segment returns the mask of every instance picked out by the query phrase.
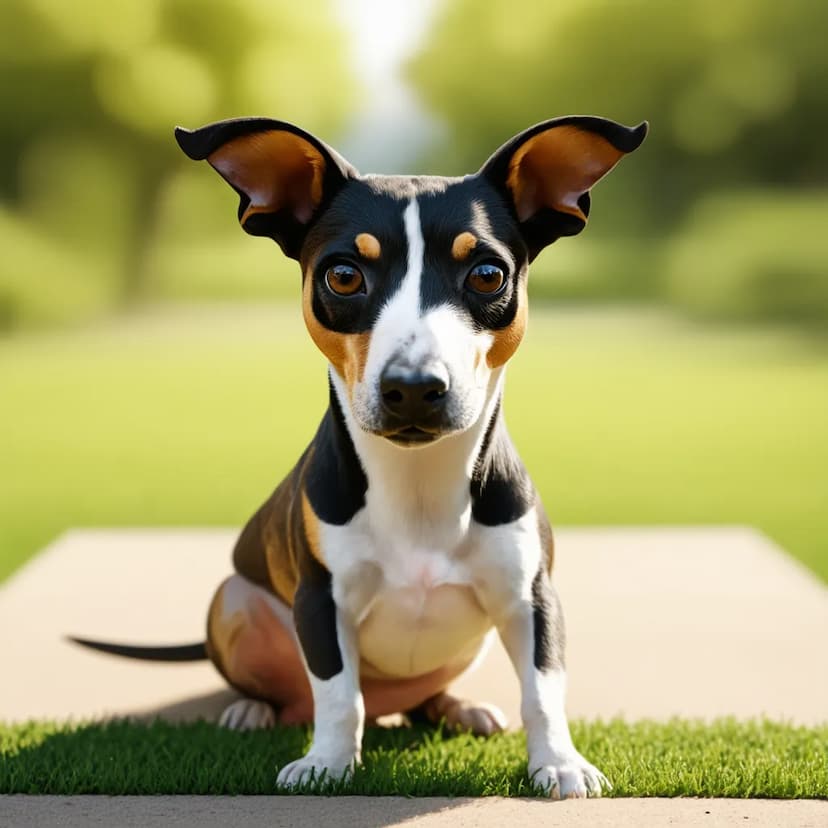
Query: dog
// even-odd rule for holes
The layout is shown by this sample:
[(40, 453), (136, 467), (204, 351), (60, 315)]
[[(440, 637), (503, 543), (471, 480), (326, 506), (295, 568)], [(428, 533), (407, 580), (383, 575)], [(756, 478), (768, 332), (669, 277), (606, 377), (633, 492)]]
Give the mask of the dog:
[(592, 116), (570, 116), (542, 122), (509, 139), (473, 176), (457, 177), (362, 175), (333, 149), (293, 124), (262, 118), (228, 120), (174, 134), (188, 158), (207, 161), (241, 198), (237, 216), (246, 233), (272, 238), (302, 269), (302, 311), (310, 336), (328, 360), (329, 403), (315, 436), (291, 472), (242, 530), (233, 553), (235, 573), (220, 585), (209, 608), (206, 643), (167, 648), (143, 648), (74, 639), (101, 650), (134, 657), (179, 660), (208, 657), (241, 696), (221, 716), (223, 726), (240, 729), (314, 721), (313, 741), (306, 755), (280, 769), (279, 785), (345, 777), (359, 761), (365, 719), (411, 710), (431, 721), (485, 735), (504, 729), (505, 719), (496, 707), (451, 696), (449, 685), (478, 659), (493, 627), (500, 636), (519, 679), (530, 778), (553, 798), (599, 796), (608, 780), (574, 748), (565, 712), (564, 622), (552, 580), (553, 537), (542, 503), (505, 428), (502, 406), (504, 371), (527, 329), (527, 268), (541, 250), (558, 238), (578, 234), (588, 221), (591, 187), (647, 136), (647, 122), (633, 128)]

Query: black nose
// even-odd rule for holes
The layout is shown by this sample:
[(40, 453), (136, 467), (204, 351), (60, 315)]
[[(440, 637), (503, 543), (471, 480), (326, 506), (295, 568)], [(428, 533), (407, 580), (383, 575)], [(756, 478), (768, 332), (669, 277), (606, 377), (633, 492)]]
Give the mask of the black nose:
[(417, 371), (405, 370), (392, 366), (383, 373), (380, 382), (380, 390), (385, 408), (397, 418), (408, 423), (425, 423), (443, 409), (449, 385), (447, 376), (440, 376), (437, 371)]

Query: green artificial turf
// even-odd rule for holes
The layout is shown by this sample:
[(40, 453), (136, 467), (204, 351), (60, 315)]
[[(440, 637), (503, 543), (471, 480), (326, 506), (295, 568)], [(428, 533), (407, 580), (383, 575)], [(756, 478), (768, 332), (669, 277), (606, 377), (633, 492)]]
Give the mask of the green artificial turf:
[[(297, 459), (313, 433), (326, 404), (325, 364), (305, 332), (298, 306), (149, 310), (80, 330), (22, 334), (0, 340), (0, 579), (65, 529), (75, 526), (133, 526), (242, 525)], [(663, 311), (550, 310), (533, 303), (528, 336), (509, 368), (505, 409), (510, 429), (555, 525), (749, 524), (759, 528), (828, 580), (828, 428), (828, 348), (780, 330), (711, 328), (686, 322)]]
[[(205, 723), (174, 725), (158, 722), (148, 725), (121, 722), (79, 725), (31, 724), (0, 726), (0, 794), (279, 794), (275, 781), (278, 767), (301, 755), (309, 743), (309, 730), (297, 727), (244, 733), (230, 732)], [(581, 750), (614, 784), (610, 796), (676, 796), (794, 798), (828, 798), (828, 726), (812, 729), (773, 723), (721, 720), (708, 724), (677, 720), (666, 723), (627, 723), (617, 720), (606, 723), (574, 722), (573, 737)], [(526, 796), (538, 795), (526, 778), (525, 738), (521, 732), (499, 735), (487, 740), (466, 735), (450, 736), (423, 728), (370, 729), (365, 733), (364, 766), (357, 770), (351, 784), (337, 783), (325, 789), (331, 793), (374, 795)]]

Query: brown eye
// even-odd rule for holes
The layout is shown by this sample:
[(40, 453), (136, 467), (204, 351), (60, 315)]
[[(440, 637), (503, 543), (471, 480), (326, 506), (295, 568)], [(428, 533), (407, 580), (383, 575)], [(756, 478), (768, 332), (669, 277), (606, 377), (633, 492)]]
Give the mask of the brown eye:
[(487, 295), (493, 295), (500, 291), (505, 283), (505, 275), (503, 269), (497, 265), (492, 263), (484, 263), (473, 268), (467, 277), (465, 283), (468, 288), (477, 293)]
[(337, 264), (329, 268), (326, 272), (325, 277), (327, 285), (332, 292), (341, 296), (350, 296), (364, 290), (364, 278), (361, 272), (354, 266), (347, 264)]

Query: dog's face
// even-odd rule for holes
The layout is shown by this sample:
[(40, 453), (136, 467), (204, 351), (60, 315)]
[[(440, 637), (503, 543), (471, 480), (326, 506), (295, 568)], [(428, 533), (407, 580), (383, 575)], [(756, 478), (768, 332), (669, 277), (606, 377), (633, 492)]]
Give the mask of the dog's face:
[(486, 400), (492, 371), (502, 365), (517, 347), (525, 328), (527, 254), (517, 227), (495, 190), (480, 179), (455, 180), (378, 177), (354, 182), (337, 194), (309, 233), (301, 255), (304, 277), (304, 314), (309, 331), (342, 380), (354, 420), (362, 428), (404, 445), (418, 445), (469, 427), (479, 418)]
[(418, 446), (466, 429), (479, 420), (499, 371), (518, 347), (527, 323), (527, 266), (542, 248), (561, 236), (578, 234), (587, 221), (591, 186), (646, 137), (646, 124), (633, 129), (599, 118), (573, 117), (546, 122), (521, 133), (497, 151), (477, 174), (463, 178), (362, 176), (331, 149), (293, 125), (262, 119), (224, 121), (192, 132), (177, 130), (178, 143), (191, 158), (206, 159), (240, 194), (239, 220), (246, 231), (275, 239), (286, 254), (300, 261), (303, 277), (303, 313), (310, 335), (331, 363), (357, 426), (403, 446)]

